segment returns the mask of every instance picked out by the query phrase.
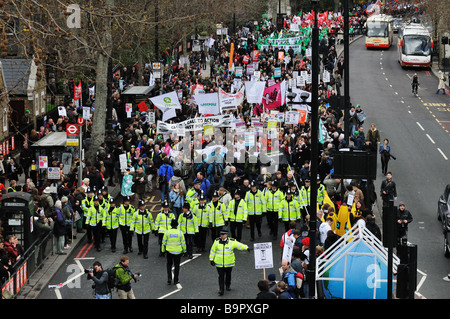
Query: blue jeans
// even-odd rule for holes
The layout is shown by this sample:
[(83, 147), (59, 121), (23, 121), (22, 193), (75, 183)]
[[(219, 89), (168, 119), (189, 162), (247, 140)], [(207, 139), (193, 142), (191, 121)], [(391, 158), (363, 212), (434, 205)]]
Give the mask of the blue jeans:
[(168, 198), (168, 183), (165, 183), (161, 185), (161, 203), (164, 203), (164, 201), (167, 195)]
[(96, 293), (95, 296), (96, 299), (111, 299), (110, 296), (110, 294), (103, 295)]

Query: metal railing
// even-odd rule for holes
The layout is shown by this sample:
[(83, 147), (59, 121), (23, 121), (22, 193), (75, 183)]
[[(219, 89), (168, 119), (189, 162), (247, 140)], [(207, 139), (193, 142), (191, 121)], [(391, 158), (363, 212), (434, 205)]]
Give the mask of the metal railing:
[(53, 254), (54, 236), (52, 231), (51, 231), (42, 238), (37, 240), (24, 252), (24, 256), (10, 267), (10, 277), (1, 285), (2, 298), (12, 299), (20, 292), (23, 286), (27, 283), (28, 279), (34, 275), (36, 271), (40, 269), (49, 256)]

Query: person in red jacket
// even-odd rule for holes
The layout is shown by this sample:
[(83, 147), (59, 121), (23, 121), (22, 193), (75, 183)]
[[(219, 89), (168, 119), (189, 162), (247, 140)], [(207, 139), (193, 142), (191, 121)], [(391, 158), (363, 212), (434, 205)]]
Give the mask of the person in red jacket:
[(12, 235), (8, 235), (4, 243), (4, 248), (8, 254), (10, 261), (11, 265), (12, 265), (18, 260), (21, 258), (20, 254), (19, 249), (17, 246), (17, 237)]

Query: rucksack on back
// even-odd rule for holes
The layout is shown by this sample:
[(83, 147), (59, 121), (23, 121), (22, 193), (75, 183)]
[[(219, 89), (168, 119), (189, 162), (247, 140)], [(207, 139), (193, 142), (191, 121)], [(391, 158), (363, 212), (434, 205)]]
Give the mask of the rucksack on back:
[(116, 270), (121, 266), (116, 266), (118, 265), (111, 267), (106, 270), (108, 274), (108, 287), (111, 291), (112, 290), (118, 286), (119, 280), (116, 275)]

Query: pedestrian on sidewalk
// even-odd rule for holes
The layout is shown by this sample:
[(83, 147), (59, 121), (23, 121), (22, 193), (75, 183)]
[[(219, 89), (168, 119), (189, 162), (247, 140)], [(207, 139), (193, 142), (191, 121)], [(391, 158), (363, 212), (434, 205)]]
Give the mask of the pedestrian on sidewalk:
[(442, 90), (443, 94), (446, 94), (445, 89), (445, 85), (446, 77), (444, 73), (440, 70), (439, 73), (438, 77), (439, 81), (438, 88), (436, 92), (436, 94), (439, 94), (439, 91)]

